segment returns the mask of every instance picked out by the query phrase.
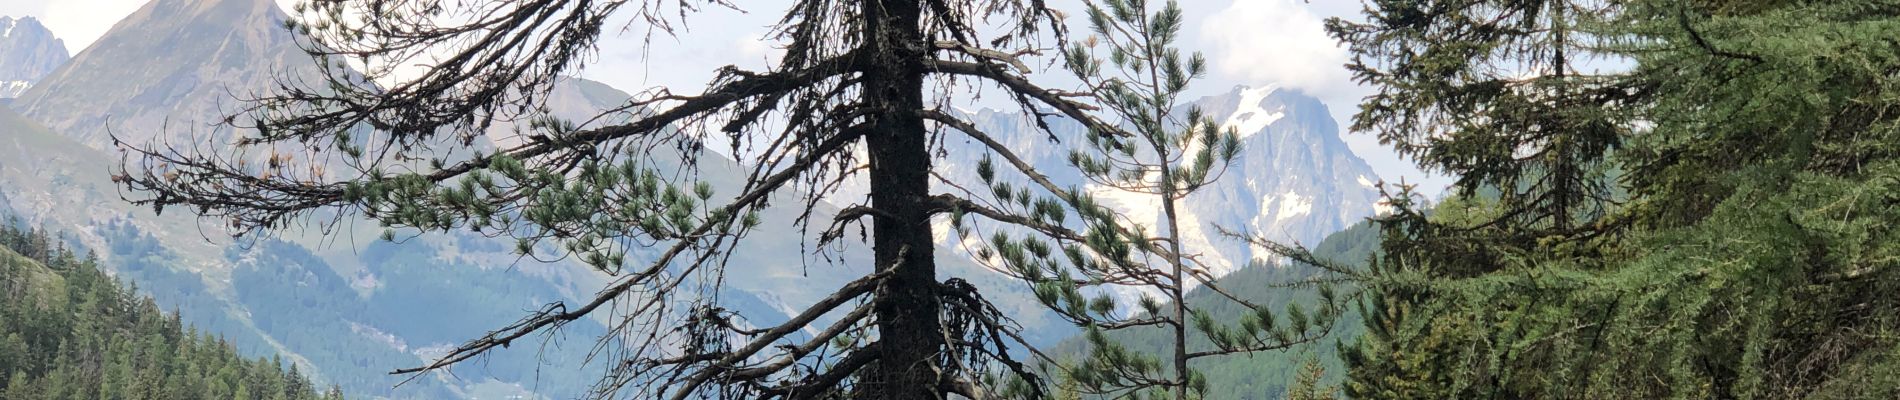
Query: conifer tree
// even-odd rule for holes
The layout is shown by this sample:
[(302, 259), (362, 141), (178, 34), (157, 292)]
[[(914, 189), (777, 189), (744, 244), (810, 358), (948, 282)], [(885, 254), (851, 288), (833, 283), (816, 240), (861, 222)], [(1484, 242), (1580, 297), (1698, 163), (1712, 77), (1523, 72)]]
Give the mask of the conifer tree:
[(1328, 400), (1336, 398), (1337, 388), (1323, 384), (1322, 380), (1325, 375), (1325, 370), (1317, 358), (1309, 358), (1302, 366), (1295, 380), (1288, 390), (1285, 399), (1290, 400)]
[[(1225, 174), (1228, 165), (1239, 153), (1239, 134), (1181, 100), (1191, 82), (1205, 75), (1205, 60), (1199, 53), (1185, 56), (1174, 46), (1183, 25), (1182, 11), (1175, 1), (1108, 0), (1086, 4), (1091, 35), (1065, 48), (1064, 63), (1119, 124), (1116, 132), (1096, 132), (1069, 155), (1068, 162), (1097, 187), (1153, 198), (1162, 211), (1152, 227), (1101, 205), (1088, 191), (1056, 187), (1044, 177), (1029, 175), (1030, 187), (1041, 186), (1057, 198), (1017, 202), (1046, 224), (1060, 225), (1066, 213), (1040, 211), (1076, 209), (1083, 240), (1050, 242), (1040, 235), (1012, 236), (1010, 231), (995, 232), (986, 246), (980, 246), (979, 260), (1035, 284), (1039, 300), (1083, 329), (1089, 352), (1074, 364), (1059, 364), (1061, 380), (1070, 391), (1108, 397), (1191, 399), (1205, 394), (1207, 381), (1190, 367), (1196, 359), (1279, 349), (1319, 339), (1337, 316), (1335, 304), (1293, 305), (1282, 315), (1233, 295), (1217, 286), (1194, 249), (1185, 248), (1178, 203)], [(1190, 288), (1204, 287), (1254, 312), (1236, 321), (1220, 322), (1186, 301)], [(1113, 336), (1117, 331), (1163, 329), (1170, 343), (1166, 354), (1145, 354), (1127, 349)], [(992, 159), (985, 158), (977, 170), (984, 184), (1004, 200), (1021, 191), (1016, 182), (996, 176)], [(1140, 296), (1135, 308), (1117, 304), (1114, 294), (1134, 292)], [(1209, 339), (1212, 348), (1190, 348), (1196, 336)], [(976, 233), (962, 224), (954, 224), (962, 236)], [(1019, 159), (1005, 158), (1020, 169), (1028, 169)]]
[[(1048, 118), (1066, 118), (1087, 127), (1090, 144), (1123, 152), (1144, 141), (1167, 146), (1154, 166), (1164, 166), (1166, 179), (1145, 183), (1101, 174), (1171, 198), (1210, 178), (1211, 160), (1232, 156), (1233, 140), (1210, 129), (1112, 124), (1095, 114), (1107, 106), (1116, 117), (1162, 116), (1172, 99), (1137, 102), (1143, 83), (1064, 90), (1041, 87), (1030, 78), (1029, 56), (1066, 49), (1063, 15), (1040, 0), (799, 0), (790, 5), (771, 37), (787, 50), (769, 71), (725, 67), (704, 89), (657, 88), (600, 117), (577, 122), (550, 117), (545, 98), (560, 79), (578, 72), (617, 18), (630, 18), (657, 32), (671, 32), (701, 7), (737, 7), (722, 0), (589, 1), (324, 0), (304, 3), (288, 27), (309, 40), (306, 49), (324, 70), (322, 79), (289, 79), (226, 121), (241, 132), (235, 143), (131, 144), (118, 176), (133, 203), (161, 210), (184, 208), (244, 236), (267, 234), (314, 220), (323, 230), (362, 216), (389, 228), (384, 237), (456, 230), (515, 239), (520, 255), (546, 261), (571, 257), (614, 277), (612, 283), (579, 304), (557, 303), (465, 343), (438, 360), (400, 373), (432, 372), (583, 319), (612, 321), (610, 369), (595, 388), (601, 396), (906, 399), (991, 396), (990, 378), (1002, 374), (1040, 398), (1043, 378), (1013, 355), (1024, 346), (1017, 327), (967, 280), (938, 272), (931, 217), (948, 214), (963, 229), (980, 224), (1042, 245), (1000, 236), (990, 257), (1029, 254), (1050, 263), (1056, 248), (1077, 265), (1128, 267), (1133, 253), (1176, 254), (1133, 226), (1104, 224), (1108, 210), (1072, 188), (1058, 187), (973, 123), (940, 109), (971, 89), (1001, 91), (1049, 132)], [(751, 328), (716, 295), (727, 258), (742, 247), (769, 201), (788, 199), (806, 207), (799, 226), (819, 232), (818, 248), (831, 248), (852, 225), (866, 227), (875, 270), (776, 325)], [(977, 182), (947, 182), (932, 164), (941, 136), (966, 136), (1032, 186), (984, 182), (992, 193), (956, 192)], [(709, 184), (658, 166), (656, 154), (677, 154), (689, 167), (718, 138), (749, 173), (738, 193), (715, 193)], [(1146, 79), (1149, 93), (1177, 93), (1190, 75), (1177, 54), (1145, 46), (1142, 63), (1171, 59), (1165, 79)], [(476, 141), (513, 121), (523, 124), (522, 144), (488, 150)], [(837, 197), (837, 187), (849, 179), (869, 182), (869, 200)], [(1182, 286), (1187, 280), (1178, 258), (1148, 280)], [(1288, 341), (1227, 334), (1228, 351)], [(1067, 298), (1049, 302), (1071, 315), (1090, 314), (1095, 307)], [(1057, 298), (1077, 293), (1043, 284), (1054, 275), (1022, 276)], [(1161, 25), (1139, 29), (1173, 35), (1179, 24), (1178, 9)], [(844, 206), (835, 218), (810, 213), (827, 200)], [(410, 77), (398, 73), (418, 62), (433, 66)], [(1124, 3), (1146, 20), (1146, 1)]]
[(35, 398), (38, 394), (34, 390), (23, 369), (15, 369), (9, 376), (8, 382), (5, 388), (0, 394), (4, 394), (6, 398), (15, 399)]
[(1341, 349), (1350, 368), (1344, 392), (1352, 398), (1778, 398), (1831, 397), (1891, 366), (1894, 332), (1900, 305), (1886, 288), (1894, 287), (1896, 213), (1893, 194), (1895, 128), (1895, 33), (1900, 31), (1900, 9), (1885, 1), (1812, 2), (1639, 0), (1615, 2), (1450, 0), (1371, 2), (1363, 24), (1334, 20), (1328, 28), (1353, 51), (1355, 76), (1379, 91), (1362, 106), (1354, 124), (1429, 168), (1461, 177), (1448, 198), (1429, 208), (1405, 186), (1389, 197), (1397, 213), (1381, 220), (1384, 248), (1370, 268), (1366, 337)]

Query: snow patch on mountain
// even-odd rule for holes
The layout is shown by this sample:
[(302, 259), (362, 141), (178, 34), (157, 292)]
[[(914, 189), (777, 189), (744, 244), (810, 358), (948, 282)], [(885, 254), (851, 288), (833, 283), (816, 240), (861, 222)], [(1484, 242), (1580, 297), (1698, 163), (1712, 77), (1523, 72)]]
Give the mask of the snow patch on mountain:
[[(1341, 141), (1339, 129), (1325, 105), (1310, 96), (1277, 86), (1252, 88), (1241, 85), (1223, 94), (1199, 98), (1192, 103), (1225, 129), (1234, 129), (1242, 141), (1241, 153), (1222, 178), (1179, 202), (1177, 212), (1185, 246), (1196, 250), (1211, 275), (1219, 276), (1255, 262), (1276, 260), (1271, 253), (1217, 233), (1216, 227), (1260, 235), (1277, 242), (1310, 244), (1375, 213), (1377, 174)], [(1086, 147), (1086, 129), (1061, 118), (1050, 118), (1059, 142), (1046, 140), (1051, 135), (1037, 129), (1029, 117), (1008, 111), (954, 109), (960, 118), (965, 118), (1061, 187), (1078, 187), (1123, 215), (1128, 223), (1143, 225), (1150, 233), (1163, 234), (1161, 203), (1154, 195), (1127, 192), (1093, 184), (1075, 172), (1065, 159), (1070, 150)], [(950, 181), (981, 187), (973, 172), (977, 157), (990, 150), (968, 140), (945, 140), (946, 154), (969, 154), (942, 158), (936, 162)], [(997, 179), (1022, 184), (1020, 174), (1002, 167)], [(1184, 117), (1188, 106), (1175, 111)], [(939, 243), (956, 243), (954, 238)]]
[(13, 80), (11, 81), (0, 81), (0, 98), (15, 98), (32, 87), (32, 82), (21, 80)]
[(401, 352), (408, 352), (408, 344), (401, 338), (395, 335), (386, 332), (369, 325), (362, 324), (355, 321), (347, 321), (352, 332), (361, 335), (388, 346), (392, 349)]
[(1312, 197), (1304, 197), (1297, 193), (1290, 190), (1279, 198), (1277, 211), (1274, 216), (1276, 221), (1282, 221), (1296, 217), (1310, 214), (1313, 207)]
[(1119, 211), (1135, 224), (1152, 227), (1157, 226), (1162, 216), (1162, 207), (1159, 197), (1155, 195), (1125, 191), (1109, 187), (1092, 185), (1087, 188), (1088, 193), (1112, 208)]
[(1283, 110), (1269, 111), (1261, 106), (1264, 101), (1279, 89), (1276, 85), (1259, 88), (1240, 89), (1240, 99), (1235, 109), (1226, 119), (1222, 125), (1222, 129), (1234, 129), (1243, 139), (1261, 131), (1275, 122), (1285, 117)]

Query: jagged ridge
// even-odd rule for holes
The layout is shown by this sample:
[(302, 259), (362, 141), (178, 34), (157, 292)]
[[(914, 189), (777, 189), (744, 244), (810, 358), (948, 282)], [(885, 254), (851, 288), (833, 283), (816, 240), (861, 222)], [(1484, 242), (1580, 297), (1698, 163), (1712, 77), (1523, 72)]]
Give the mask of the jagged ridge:
[(17, 98), (42, 78), (68, 61), (70, 56), (63, 42), (37, 20), (32, 17), (15, 18), (7, 16), (0, 16), (0, 99)]

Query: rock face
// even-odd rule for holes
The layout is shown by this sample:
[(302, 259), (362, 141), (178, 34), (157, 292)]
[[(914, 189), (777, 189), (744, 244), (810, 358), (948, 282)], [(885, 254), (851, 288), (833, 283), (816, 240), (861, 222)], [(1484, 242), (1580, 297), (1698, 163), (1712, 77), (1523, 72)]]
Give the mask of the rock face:
[(111, 131), (127, 142), (141, 145), (168, 133), (205, 131), (215, 118), (230, 114), (238, 105), (232, 97), (257, 93), (269, 87), (273, 77), (303, 69), (315, 72), (314, 63), (298, 48), (291, 33), (281, 27), (286, 15), (270, 0), (153, 0), (120, 22), (64, 66), (45, 77), (14, 101), (14, 109), (52, 129), (96, 149), (109, 147)]
[(1237, 88), (1225, 94), (1201, 99), (1195, 103), (1225, 126), (1234, 128), (1243, 136), (1241, 154), (1219, 182), (1187, 198), (1183, 233), (1210, 241), (1203, 246), (1221, 254), (1212, 266), (1220, 275), (1244, 266), (1251, 260), (1272, 260), (1271, 254), (1219, 236), (1213, 225), (1257, 233), (1275, 240), (1312, 246), (1330, 234), (1344, 229), (1377, 212), (1377, 174), (1344, 143), (1326, 105), (1316, 99), (1291, 90), (1268, 88)]
[(70, 56), (63, 42), (33, 17), (14, 18), (0, 15), (0, 99), (14, 98), (20, 96), (42, 78), (67, 62)]

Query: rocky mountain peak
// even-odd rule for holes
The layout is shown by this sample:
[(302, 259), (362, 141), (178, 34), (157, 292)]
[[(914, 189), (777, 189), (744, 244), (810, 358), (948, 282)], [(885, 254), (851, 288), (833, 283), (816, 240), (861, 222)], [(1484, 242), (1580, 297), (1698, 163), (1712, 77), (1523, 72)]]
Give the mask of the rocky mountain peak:
[[(1212, 274), (1219, 275), (1244, 267), (1254, 260), (1270, 261), (1275, 257), (1238, 240), (1222, 237), (1217, 228), (1253, 232), (1278, 241), (1311, 245), (1328, 235), (1376, 213), (1378, 175), (1345, 144), (1326, 104), (1297, 90), (1274, 86), (1236, 86), (1228, 91), (1194, 100), (1192, 106), (1199, 107), (1205, 116), (1242, 136), (1242, 152), (1218, 182), (1188, 197), (1182, 204), (1182, 228), (1192, 247), (1203, 249)], [(958, 113), (998, 140), (1059, 185), (1083, 187), (1136, 222), (1159, 227), (1160, 207), (1157, 197), (1092, 186), (1068, 165), (1067, 154), (1082, 143), (1085, 129), (1071, 121), (1055, 117), (1048, 121), (1056, 132), (1054, 139), (1036, 129), (1033, 119), (1018, 112), (957, 109)], [(972, 155), (966, 158), (938, 160), (951, 174), (959, 182), (977, 182), (973, 174), (978, 156), (986, 150), (979, 144), (953, 138), (944, 145), (958, 148), (949, 154)], [(1175, 112), (1185, 118), (1185, 106)]]
[(20, 17), (0, 16), (0, 98), (13, 98), (19, 96), (42, 78), (67, 62), (70, 56), (63, 42), (34, 17)]
[[(1181, 226), (1190, 246), (1208, 250), (1204, 259), (1213, 275), (1223, 275), (1255, 261), (1274, 261), (1274, 255), (1218, 233), (1220, 229), (1250, 232), (1278, 241), (1310, 245), (1373, 214), (1378, 197), (1374, 184), (1380, 179), (1375, 172), (1345, 144), (1326, 104), (1297, 90), (1274, 86), (1237, 86), (1224, 93), (1201, 98), (1191, 103), (1218, 124), (1236, 131), (1243, 138), (1241, 152), (1218, 181), (1183, 200)], [(1158, 221), (1158, 202), (1148, 196), (1094, 189), (1095, 195), (1111, 201), (1138, 222)], [(1175, 112), (1185, 118), (1186, 106)]]
[[(1270, 86), (1261, 88), (1237, 87), (1227, 93), (1202, 99), (1194, 103), (1223, 124), (1236, 129), (1243, 138), (1242, 152), (1223, 179), (1188, 200), (1190, 212), (1205, 225), (1217, 224), (1226, 228), (1247, 230), (1277, 240), (1311, 245), (1335, 231), (1341, 230), (1376, 212), (1378, 174), (1346, 145), (1328, 107), (1317, 99), (1298, 91)], [(1230, 270), (1252, 260), (1274, 258), (1264, 252), (1215, 237), (1209, 247), (1220, 248)], [(1235, 207), (1243, 203), (1254, 207)]]
[(271, 0), (153, 0), (120, 22), (64, 66), (44, 78), (15, 102), (15, 109), (53, 129), (96, 149), (110, 146), (109, 131), (132, 143), (146, 143), (171, 133), (208, 131), (207, 125), (238, 107), (233, 97), (264, 91), (281, 73), (315, 72), (314, 63), (301, 51), (291, 33), (281, 27), (286, 15)]

